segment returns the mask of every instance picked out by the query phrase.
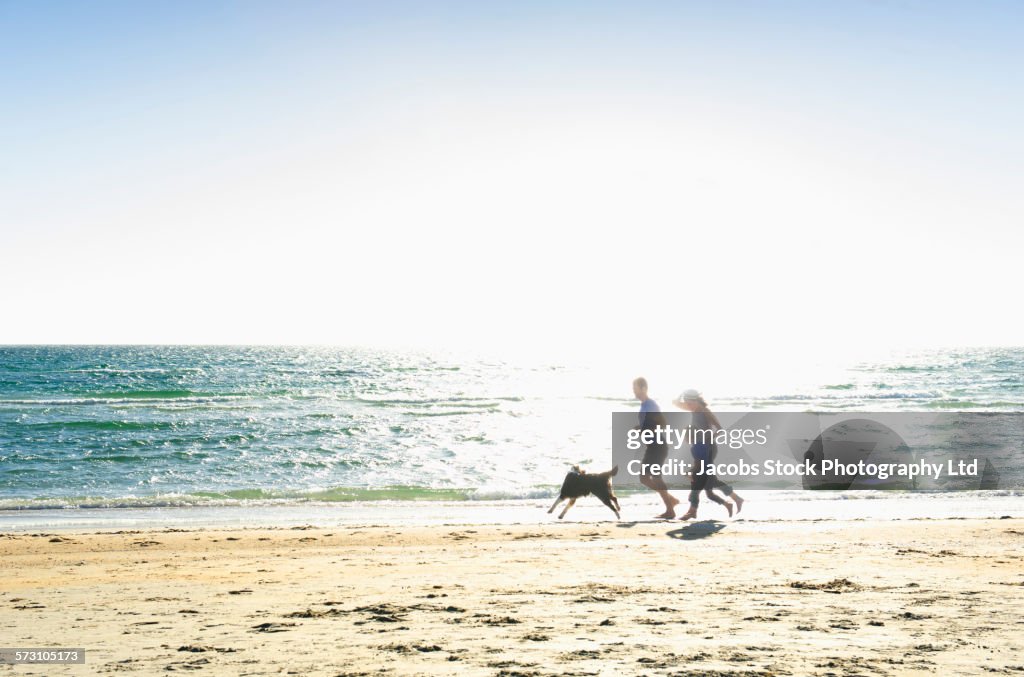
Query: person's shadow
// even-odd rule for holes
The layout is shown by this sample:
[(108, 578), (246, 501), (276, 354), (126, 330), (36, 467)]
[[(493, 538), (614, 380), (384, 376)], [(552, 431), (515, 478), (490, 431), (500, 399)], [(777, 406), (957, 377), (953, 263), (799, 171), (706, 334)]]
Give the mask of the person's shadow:
[(724, 523), (711, 520), (691, 523), (683, 527), (668, 532), (665, 534), (671, 538), (681, 540), (695, 540), (711, 536), (725, 528), (726, 524)]

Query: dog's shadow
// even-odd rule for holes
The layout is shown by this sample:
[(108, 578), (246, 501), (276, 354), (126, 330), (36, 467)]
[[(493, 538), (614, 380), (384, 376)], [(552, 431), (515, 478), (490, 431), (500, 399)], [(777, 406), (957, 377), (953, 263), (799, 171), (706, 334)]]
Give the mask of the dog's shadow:
[(709, 520), (700, 522), (691, 523), (683, 527), (668, 532), (665, 534), (671, 538), (681, 540), (695, 540), (705, 538), (713, 535), (725, 528), (726, 524), (721, 522)]

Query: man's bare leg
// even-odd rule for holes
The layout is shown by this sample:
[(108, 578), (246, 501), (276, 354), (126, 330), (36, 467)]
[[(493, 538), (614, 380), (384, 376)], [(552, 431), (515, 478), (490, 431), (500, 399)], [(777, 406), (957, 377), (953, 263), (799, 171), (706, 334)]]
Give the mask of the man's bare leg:
[(640, 478), (641, 483), (651, 489), (657, 492), (665, 504), (665, 512), (655, 516), (655, 519), (672, 519), (676, 516), (674, 508), (681, 502), (669, 493), (667, 487), (661, 477), (645, 475)]
[(671, 495), (666, 489), (658, 492), (660, 496), (665, 504), (666, 508), (665, 512), (657, 516), (658, 519), (673, 519), (675, 516), (675, 508), (680, 502), (680, 500)]

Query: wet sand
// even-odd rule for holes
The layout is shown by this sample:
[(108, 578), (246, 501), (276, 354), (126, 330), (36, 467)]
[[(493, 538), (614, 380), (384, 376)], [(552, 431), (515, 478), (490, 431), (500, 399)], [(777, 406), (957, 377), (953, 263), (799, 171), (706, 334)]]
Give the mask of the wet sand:
[(126, 531), (110, 533), (0, 534), (0, 634), (6, 647), (85, 647), (87, 664), (78, 666), (0, 666), (0, 673), (40, 675), (185, 672), (228, 675), (463, 674), (496, 675), (690, 674), (694, 675), (1015, 674), (1024, 674), (1024, 519), (758, 522), (577, 522), (519, 525)]

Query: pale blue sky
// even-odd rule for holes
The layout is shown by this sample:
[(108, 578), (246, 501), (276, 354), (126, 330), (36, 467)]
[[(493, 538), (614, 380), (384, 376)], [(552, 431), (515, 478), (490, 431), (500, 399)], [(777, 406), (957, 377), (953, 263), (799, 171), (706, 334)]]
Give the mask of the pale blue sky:
[[(687, 309), (691, 279), (763, 336), (785, 337), (810, 321), (843, 337), (840, 347), (887, 340), (895, 345), (1019, 343), (1019, 324), (1006, 308), (1022, 250), (1024, 107), (1021, 3), (851, 2), (600, 3), (0, 2), (0, 285), (17, 293), (2, 312), (0, 342), (296, 342), (453, 344), (596, 343), (598, 351), (628, 343), (636, 331), (617, 318), (643, 288)], [(660, 336), (685, 336), (695, 323), (678, 315), (646, 330)]]

